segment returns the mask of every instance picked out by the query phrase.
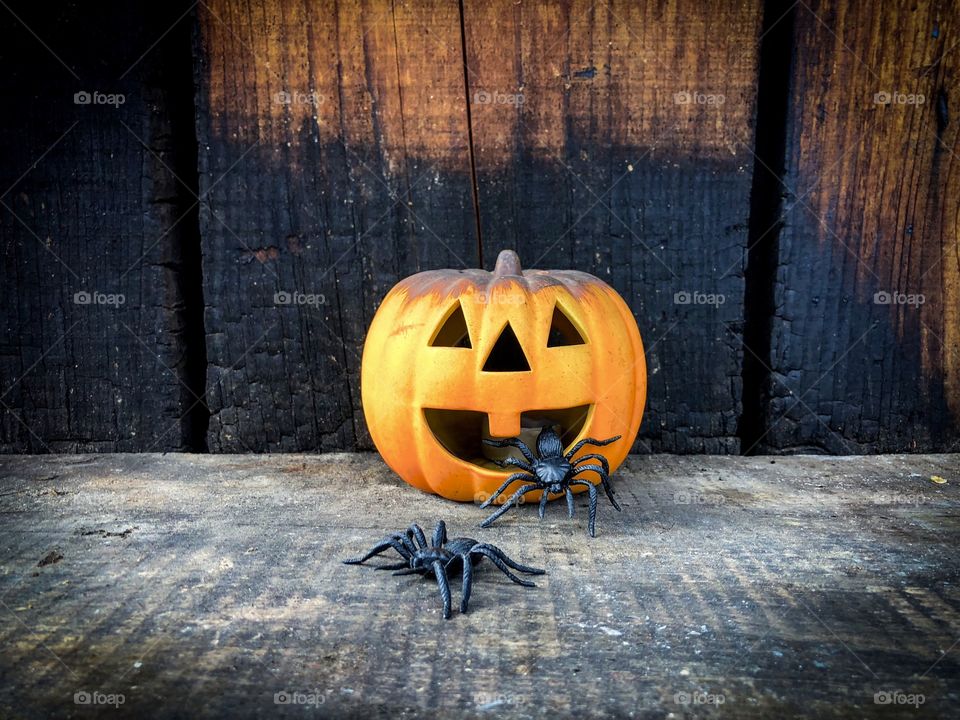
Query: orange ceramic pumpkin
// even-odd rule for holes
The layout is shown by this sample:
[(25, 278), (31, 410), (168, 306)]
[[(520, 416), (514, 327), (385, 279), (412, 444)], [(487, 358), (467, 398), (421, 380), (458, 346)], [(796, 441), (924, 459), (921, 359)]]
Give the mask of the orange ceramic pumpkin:
[(581, 453), (602, 452), (613, 470), (625, 459), (639, 429), (646, 393), (646, 370), (640, 334), (630, 309), (616, 291), (595, 276), (576, 271), (522, 271), (516, 252), (501, 251), (493, 274), (482, 270), (445, 270), (422, 272), (400, 282), (386, 295), (371, 324), (363, 350), (361, 383), (363, 408), (371, 437), (387, 464), (411, 485), (457, 501), (483, 500), (501, 484), (507, 472), (492, 462), (506, 451), (485, 445), (481, 439), (520, 436), (533, 441), (541, 426), (551, 424), (559, 431), (566, 449), (583, 437), (603, 439), (620, 434), (621, 440), (601, 448), (584, 448)]

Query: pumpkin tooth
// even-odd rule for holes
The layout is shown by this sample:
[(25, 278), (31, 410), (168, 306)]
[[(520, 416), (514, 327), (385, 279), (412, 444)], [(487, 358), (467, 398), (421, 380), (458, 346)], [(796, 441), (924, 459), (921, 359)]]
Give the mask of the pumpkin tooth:
[(520, 434), (521, 426), (520, 415), (516, 413), (488, 413), (490, 436), (502, 438), (514, 437)]

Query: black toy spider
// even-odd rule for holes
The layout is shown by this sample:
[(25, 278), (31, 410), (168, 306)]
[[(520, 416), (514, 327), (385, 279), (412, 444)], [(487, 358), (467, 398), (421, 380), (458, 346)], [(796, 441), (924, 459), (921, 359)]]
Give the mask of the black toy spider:
[[(522, 469), (507, 478), (499, 488), (480, 507), (485, 508), (491, 505), (510, 484), (518, 480), (524, 480), (528, 483), (519, 488), (500, 508), (481, 523), (481, 527), (487, 527), (516, 504), (523, 495), (532, 490), (542, 490), (539, 507), (539, 518), (543, 519), (549, 495), (565, 493), (568, 507), (568, 514), (572, 519), (574, 511), (574, 500), (570, 487), (575, 486), (587, 487), (589, 494), (589, 535), (595, 538), (595, 523), (597, 503), (597, 492), (596, 485), (584, 479), (576, 479), (579, 474), (592, 470), (600, 476), (603, 489), (616, 510), (622, 510), (614, 497), (609, 482), (609, 464), (605, 457), (599, 454), (587, 454), (574, 461), (570, 460), (584, 445), (605, 446), (619, 439), (619, 435), (605, 440), (583, 439), (564, 455), (561, 439), (551, 427), (544, 427), (537, 437), (537, 449), (539, 458), (535, 458), (526, 444), (517, 437), (499, 440), (484, 439), (484, 443), (498, 447), (512, 446), (520, 450), (528, 462), (510, 456), (498, 464), (502, 466), (510, 465)], [(597, 460), (600, 464), (579, 464), (588, 460)]]
[(512, 582), (528, 587), (534, 587), (535, 583), (518, 578), (507, 568), (512, 568), (526, 574), (537, 575), (545, 574), (544, 570), (522, 565), (512, 560), (499, 548), (470, 538), (460, 537), (448, 541), (445, 524), (442, 520), (437, 523), (430, 545), (419, 525), (413, 524), (403, 533), (394, 533), (373, 546), (363, 557), (344, 561), (345, 564), (361, 564), (372, 557), (392, 547), (403, 557), (403, 561), (395, 564), (378, 566), (376, 570), (395, 570), (394, 575), (419, 574), (426, 576), (432, 575), (436, 578), (443, 603), (443, 614), (445, 619), (449, 619), (451, 614), (451, 594), (448, 582), (448, 572), (462, 565), (462, 597), (459, 612), (466, 613), (472, 587), (473, 566), (487, 556)]

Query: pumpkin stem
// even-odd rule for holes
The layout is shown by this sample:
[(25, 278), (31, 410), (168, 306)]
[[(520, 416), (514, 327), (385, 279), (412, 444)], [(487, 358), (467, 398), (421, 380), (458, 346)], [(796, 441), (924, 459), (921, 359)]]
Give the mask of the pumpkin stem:
[(498, 276), (506, 276), (511, 275), (522, 276), (522, 270), (519, 256), (514, 250), (506, 249), (499, 252), (493, 275)]

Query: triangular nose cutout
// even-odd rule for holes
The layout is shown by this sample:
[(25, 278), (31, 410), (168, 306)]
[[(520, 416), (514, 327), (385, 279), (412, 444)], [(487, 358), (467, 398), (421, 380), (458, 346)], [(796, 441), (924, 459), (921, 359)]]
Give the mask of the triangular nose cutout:
[(511, 372), (530, 371), (530, 366), (519, 342), (508, 321), (493, 347), (482, 369), (485, 372)]

